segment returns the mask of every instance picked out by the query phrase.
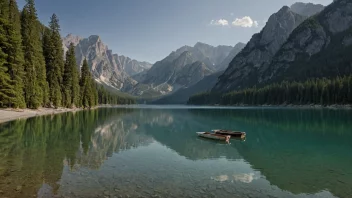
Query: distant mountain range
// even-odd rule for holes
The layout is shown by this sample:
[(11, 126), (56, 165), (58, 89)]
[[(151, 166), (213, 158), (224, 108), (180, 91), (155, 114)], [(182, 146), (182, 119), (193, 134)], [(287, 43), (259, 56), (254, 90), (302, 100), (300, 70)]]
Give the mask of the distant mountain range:
[(172, 53), (164, 59), (154, 64), (153, 67), (136, 80), (140, 82), (139, 87), (137, 84), (134, 94), (144, 96), (146, 91), (154, 90), (155, 95), (165, 95), (178, 91), (176, 90), (187, 88), (195, 84), (204, 78), (224, 68), (227, 64), (226, 62), (232, 59), (244, 46), (241, 42), (234, 47), (228, 46), (219, 46), (215, 47), (202, 43), (197, 43), (192, 47), (188, 46), (184, 46)]
[(124, 56), (115, 54), (104, 44), (99, 36), (93, 35), (87, 38), (83, 38), (75, 35), (69, 34), (63, 40), (63, 46), (66, 53), (68, 47), (72, 42), (76, 47), (76, 61), (80, 66), (86, 57), (91, 68), (94, 79), (98, 82), (116, 89), (125, 92), (138, 96), (147, 97), (154, 97), (168, 94), (195, 84), (205, 77), (225, 68), (234, 56), (241, 51), (245, 44), (239, 42), (235, 47), (227, 46), (221, 46), (215, 47), (199, 42), (192, 47), (188, 46), (184, 46), (178, 49), (162, 60), (157, 62), (153, 65), (147, 62), (138, 61)]
[(220, 71), (205, 77), (201, 80), (195, 84), (191, 86), (186, 88), (182, 88), (171, 94), (165, 96), (159, 99), (153, 101), (150, 103), (157, 104), (186, 104), (189, 98), (193, 95), (202, 92), (210, 91), (211, 88), (216, 84), (219, 77), (224, 71)]
[(144, 98), (159, 98), (153, 102), (166, 104), (175, 103), (184, 104), (190, 96), (196, 93), (210, 90), (221, 93), (232, 91), (254, 86), (263, 86), (269, 83), (285, 80), (303, 80), (311, 78), (330, 77), (348, 74), (352, 73), (352, 57), (348, 54), (352, 49), (352, 2), (348, 0), (335, 0), (332, 4), (326, 7), (322, 5), (309, 3), (295, 3), (291, 7), (285, 6), (271, 16), (263, 29), (258, 33), (253, 35), (251, 39), (247, 44), (239, 43), (234, 46), (213, 46), (199, 42), (192, 46), (184, 46), (172, 52), (168, 56), (154, 64), (135, 60), (121, 55), (113, 54), (101, 40), (99, 36), (92, 36), (85, 38), (69, 35), (63, 39), (64, 50), (72, 41), (76, 46), (76, 55), (77, 63), (81, 64), (84, 58), (87, 58), (96, 81), (119, 90)]

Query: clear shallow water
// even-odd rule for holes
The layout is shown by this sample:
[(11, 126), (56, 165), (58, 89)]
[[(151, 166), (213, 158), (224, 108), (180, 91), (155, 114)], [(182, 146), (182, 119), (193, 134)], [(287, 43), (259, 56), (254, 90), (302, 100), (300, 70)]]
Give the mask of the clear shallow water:
[[(126, 108), (102, 109), (35, 118), (7, 123), (0, 125), (0, 197), (177, 197), (352, 197), (352, 111), (339, 110), (267, 109), (246, 108), (236, 109), (178, 108), (174, 106), (170, 108)], [(226, 128), (247, 131), (247, 141), (232, 140), (230, 145), (197, 138), (194, 132), (209, 130), (216, 128)]]

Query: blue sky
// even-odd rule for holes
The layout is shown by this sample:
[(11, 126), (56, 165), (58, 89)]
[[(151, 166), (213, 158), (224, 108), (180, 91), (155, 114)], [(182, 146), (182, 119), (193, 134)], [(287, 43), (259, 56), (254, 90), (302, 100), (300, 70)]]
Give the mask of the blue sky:
[[(41, 22), (47, 24), (52, 13), (56, 13), (60, 19), (61, 31), (62, 36), (66, 36), (69, 33), (86, 37), (90, 35), (99, 35), (114, 53), (125, 55), (141, 61), (148, 61), (152, 63), (161, 59), (168, 55), (171, 51), (175, 50), (184, 45), (193, 45), (197, 42), (202, 42), (214, 45), (234, 45), (238, 42), (247, 42), (253, 34), (260, 31), (271, 14), (277, 11), (284, 5), (290, 5), (297, 1), (294, 0), (36, 0), (36, 7), (38, 11), (38, 16)], [(310, 0), (312, 1), (300, 0), (304, 2), (320, 3), (326, 5), (332, 2), (332, 0)], [(17, 0), (21, 9), (24, 4), (24, 0)]]

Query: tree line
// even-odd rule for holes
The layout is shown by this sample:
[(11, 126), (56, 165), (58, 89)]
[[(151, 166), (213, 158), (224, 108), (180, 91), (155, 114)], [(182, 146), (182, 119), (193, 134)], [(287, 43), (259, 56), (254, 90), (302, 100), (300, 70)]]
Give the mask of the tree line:
[(54, 13), (50, 19), (49, 25), (45, 26), (38, 21), (34, 0), (27, 0), (23, 10), (19, 11), (16, 0), (0, 0), (0, 107), (23, 108), (56, 107), (68, 107), (66, 108), (81, 107), (88, 108), (93, 107), (100, 103), (106, 103), (113, 102), (115, 103), (127, 101), (132, 104), (134, 100), (130, 98), (122, 100), (120, 96), (103, 91), (107, 93), (109, 99), (104, 100), (98, 97), (98, 86), (95, 82), (89, 69), (87, 60), (84, 61), (80, 72), (75, 57), (75, 46), (71, 43), (65, 57), (62, 42), (58, 17)]
[(324, 106), (338, 104), (343, 105), (348, 104), (352, 104), (352, 75), (348, 75), (350, 76), (338, 77), (331, 79), (324, 78), (320, 79), (312, 79), (302, 82), (291, 82), (285, 81), (264, 86), (260, 88), (254, 87), (228, 93), (224, 94), (219, 94), (210, 92), (202, 93), (192, 96), (187, 103), (202, 105), (208, 104), (235, 105), (281, 105), (285, 104), (302, 105), (307, 105), (311, 104), (322, 105)]
[(98, 93), (98, 103), (101, 104), (134, 104), (136, 103), (135, 99), (131, 98), (132, 97), (127, 97), (119, 95), (119, 94), (107, 91), (103, 86), (104, 85), (101, 85), (97, 87)]

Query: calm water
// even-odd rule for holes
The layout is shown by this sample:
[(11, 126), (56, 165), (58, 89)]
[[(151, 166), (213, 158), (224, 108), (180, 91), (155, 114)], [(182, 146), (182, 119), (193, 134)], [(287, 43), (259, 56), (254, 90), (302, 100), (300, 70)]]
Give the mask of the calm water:
[[(167, 197), (348, 197), (352, 197), (352, 111), (340, 110), (247, 109), (238, 109), (136, 108), (103, 109), (35, 118), (7, 123), (0, 125), (0, 197)], [(195, 132), (217, 128), (224, 128), (247, 131), (246, 141), (231, 140), (229, 145), (197, 138)]]

